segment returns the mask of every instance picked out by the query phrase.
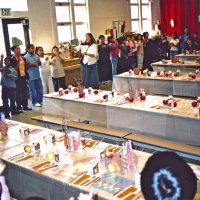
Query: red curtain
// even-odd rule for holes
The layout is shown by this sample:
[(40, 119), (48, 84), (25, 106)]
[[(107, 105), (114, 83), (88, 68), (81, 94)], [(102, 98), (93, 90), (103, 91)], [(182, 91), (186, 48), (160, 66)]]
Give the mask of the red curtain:
[[(200, 23), (198, 19), (198, 17), (200, 14), (200, 0), (160, 0), (160, 10), (161, 22), (162, 32), (167, 34), (171, 36), (172, 32), (177, 32), (179, 36), (180, 35), (182, 34), (185, 27), (189, 27), (191, 33), (198, 32), (200, 32)], [(170, 24), (170, 20), (174, 20), (174, 26), (173, 28)]]

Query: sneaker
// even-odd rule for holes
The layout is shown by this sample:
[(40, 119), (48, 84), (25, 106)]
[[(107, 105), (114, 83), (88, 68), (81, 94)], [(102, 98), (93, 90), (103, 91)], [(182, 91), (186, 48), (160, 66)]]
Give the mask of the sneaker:
[(26, 108), (22, 108), (24, 109), (22, 110), (29, 111), (33, 109), (29, 107), (25, 107)]
[(36, 103), (35, 105), (34, 103), (34, 107), (41, 107), (41, 104), (40, 103)]

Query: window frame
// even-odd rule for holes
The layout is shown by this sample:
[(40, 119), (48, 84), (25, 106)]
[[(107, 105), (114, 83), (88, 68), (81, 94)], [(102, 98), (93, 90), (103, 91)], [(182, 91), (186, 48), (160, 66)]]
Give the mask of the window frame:
[[(137, 6), (138, 8), (138, 18), (131, 18), (131, 22), (134, 21), (138, 21), (139, 27), (138, 26), (139, 30), (139, 33), (142, 33), (144, 31), (149, 31), (147, 30), (143, 30), (143, 21), (145, 20), (149, 20), (149, 29), (151, 26), (151, 4), (150, 0), (148, 3), (142, 3), (142, 0), (138, 0), (138, 3), (131, 3), (131, 0), (130, 3), (130, 17), (131, 15), (131, 6)], [(148, 18), (143, 17), (142, 12), (142, 6), (148, 6), (149, 8), (150, 13), (150, 17)], [(131, 24), (131, 28), (133, 31), (132, 22)]]
[[(81, 6), (85, 7), (86, 11), (87, 9), (87, 0), (85, 0), (85, 3), (74, 3), (74, 0), (69, 0), (69, 2), (55, 2), (55, 9), (57, 5), (58, 6), (69, 6), (70, 22), (57, 22), (56, 20), (56, 25), (59, 26), (71, 26), (71, 37), (72, 39), (76, 39), (76, 38), (78, 39), (80, 38), (77, 38), (76, 27), (76, 25), (86, 25), (86, 29), (88, 29), (88, 25), (89, 21), (88, 20), (89, 16), (86, 17), (87, 20), (84, 22), (85, 21), (80, 22), (76, 22), (75, 19), (75, 7), (77, 6)], [(58, 35), (58, 30), (57, 33)], [(59, 40), (58, 42), (60, 42)], [(58, 37), (59, 39), (59, 36)]]

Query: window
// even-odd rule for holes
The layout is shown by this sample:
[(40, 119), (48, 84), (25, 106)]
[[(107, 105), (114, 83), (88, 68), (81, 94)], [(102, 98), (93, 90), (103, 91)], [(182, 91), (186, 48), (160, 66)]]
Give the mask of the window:
[(59, 43), (64, 42), (66, 42), (76, 38), (79, 40), (83, 40), (85, 36), (85, 33), (89, 32), (88, 31), (88, 15), (87, 11), (86, 0), (55, 0), (56, 21), (57, 23), (58, 41)]
[(131, 23), (132, 31), (134, 32), (141, 33), (145, 31), (149, 31), (151, 23), (151, 8), (149, 0), (130, 0), (131, 19)]

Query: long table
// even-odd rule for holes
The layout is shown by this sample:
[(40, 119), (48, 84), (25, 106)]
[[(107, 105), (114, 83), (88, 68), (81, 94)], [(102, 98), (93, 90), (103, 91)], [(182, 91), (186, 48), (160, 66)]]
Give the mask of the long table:
[[(194, 145), (200, 145), (200, 136), (199, 131), (200, 125), (199, 111), (197, 107), (191, 107), (192, 100), (180, 98), (175, 99), (178, 103), (178, 107), (170, 109), (161, 102), (168, 97), (147, 95), (145, 102), (136, 98), (133, 103), (124, 101), (124, 94), (119, 94), (114, 98), (111, 97), (111, 91), (99, 91), (98, 95), (93, 94), (88, 98), (79, 98), (77, 93), (73, 92), (62, 96), (59, 96), (57, 92), (45, 95), (44, 96), (43, 113), (50, 114), (55, 114), (69, 117), (72, 119), (80, 119), (104, 123), (109, 128), (115, 128), (133, 132), (133, 131), (158, 137), (165, 138)], [(106, 101), (102, 97), (107, 94), (110, 100)]]
[(166, 63), (162, 61), (159, 61), (151, 64), (153, 68), (154, 71), (170, 71), (175, 72), (176, 70), (180, 70), (182, 72), (186, 72), (186, 73), (190, 72), (194, 72), (195, 70), (200, 69), (200, 63), (198, 63), (195, 61), (184, 61), (184, 64), (180, 63), (172, 63), (172, 61), (171, 60), (167, 60)]
[[(89, 161), (96, 158), (99, 146), (103, 145), (108, 149), (112, 149), (113, 151), (120, 152), (121, 147), (114, 145), (105, 143), (101, 141), (97, 141), (90, 138), (85, 138), (86, 142), (86, 146), (85, 149), (73, 152), (67, 151), (64, 146), (63, 133), (56, 131), (21, 123), (19, 123), (8, 130), (8, 137), (4, 138), (0, 145), (2, 145), (8, 140), (19, 141), (20, 136), (21, 137), (20, 141), (25, 141), (17, 145), (1, 151), (1, 158), (6, 162), (7, 168), (5, 175), (6, 179), (11, 195), (18, 199), (25, 199), (29, 197), (36, 196), (51, 200), (57, 199), (62, 200), (68, 199), (71, 197), (77, 198), (80, 192), (88, 193), (93, 186), (98, 195), (98, 199), (113, 199), (115, 193), (125, 187), (129, 186), (129, 184), (139, 188), (139, 174), (144, 166), (146, 161), (151, 154), (135, 150), (133, 155), (137, 155), (138, 159), (137, 168), (135, 169), (132, 168), (128, 173), (124, 174), (120, 172), (117, 172), (113, 174), (108, 173), (104, 161), (98, 161), (99, 167), (99, 172), (93, 176), (86, 173), (86, 166)], [(61, 163), (54, 161), (50, 162), (47, 158), (47, 154), (50, 152), (59, 153), (65, 157), (65, 163)], [(27, 145), (31, 145), (39, 142), (41, 150), (40, 153), (25, 153), (23, 148)], [(30, 135), (25, 136), (18, 131), (25, 125), (30, 128), (33, 128), (39, 130), (39, 132), (31, 132)], [(55, 133), (56, 142), (52, 145), (45, 142), (44, 137), (50, 133)], [(82, 180), (78, 184), (78, 180)]]
[(181, 76), (177, 77), (171, 76), (173, 77), (167, 77), (157, 76), (156, 72), (152, 72), (151, 77), (147, 76), (137, 75), (129, 75), (129, 72), (125, 72), (125, 73), (117, 75), (114, 76), (112, 88), (118, 91), (127, 92), (129, 92), (131, 88), (135, 90), (140, 90), (138, 89), (143, 88), (147, 94), (153, 94), (172, 95), (183, 96), (192, 97), (196, 97), (200, 96), (200, 77), (196, 77), (196, 79), (189, 78), (187, 74), (181, 74)]
[(199, 58), (200, 58), (200, 53), (198, 54), (179, 54), (175, 56), (183, 61), (194, 61)]

